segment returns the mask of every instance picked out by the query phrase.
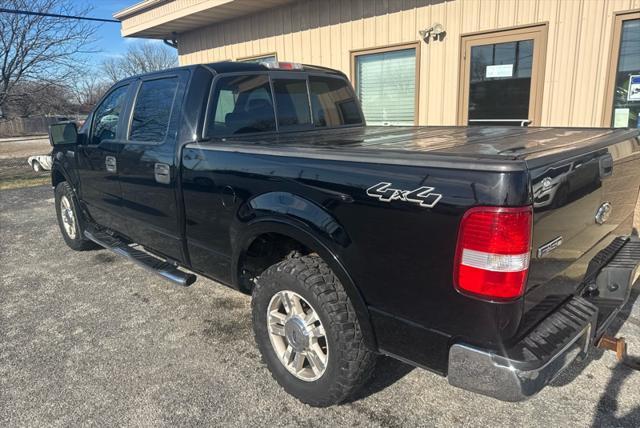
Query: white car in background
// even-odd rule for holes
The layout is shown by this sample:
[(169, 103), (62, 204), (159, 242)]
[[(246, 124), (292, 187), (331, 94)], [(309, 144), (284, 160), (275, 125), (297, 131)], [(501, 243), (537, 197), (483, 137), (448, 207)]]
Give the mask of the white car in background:
[(38, 155), (30, 156), (27, 160), (28, 164), (32, 167), (35, 172), (38, 172), (47, 170), (47, 171), (51, 169), (52, 159), (48, 153), (47, 155)]

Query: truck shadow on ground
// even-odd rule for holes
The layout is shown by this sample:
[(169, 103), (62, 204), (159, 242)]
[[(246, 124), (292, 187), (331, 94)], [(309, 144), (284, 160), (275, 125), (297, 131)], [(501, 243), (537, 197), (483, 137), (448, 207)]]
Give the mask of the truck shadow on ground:
[(385, 356), (379, 356), (374, 371), (371, 381), (366, 384), (349, 402), (355, 402), (377, 393), (394, 384), (416, 368), (415, 367), (392, 358)]
[[(585, 359), (581, 361), (577, 361), (566, 370), (555, 380), (550, 385), (553, 387), (562, 387), (574, 381), (593, 361), (601, 359), (606, 351), (594, 347)], [(612, 336), (617, 336), (623, 325), (627, 322), (638, 323), (638, 321), (634, 319), (629, 320), (633, 306), (640, 295), (640, 281), (633, 286), (629, 299), (616, 318), (611, 324), (607, 330), (607, 335)], [(633, 373), (633, 369), (629, 368), (630, 372)], [(624, 367), (621, 363), (620, 365)]]
[[(628, 377), (638, 373), (637, 369), (632, 368), (618, 361), (611, 372), (611, 376), (599, 399), (592, 424), (593, 427), (608, 426), (634, 426), (640, 418), (640, 404), (636, 405), (631, 411), (619, 418), (615, 413), (619, 407), (623, 384)], [(562, 387), (572, 382), (594, 361), (603, 357), (605, 351), (596, 348), (592, 350), (588, 357), (582, 361), (577, 362), (570, 367), (559, 377), (551, 383), (551, 387)], [(617, 336), (623, 325), (628, 321), (636, 324), (639, 322), (634, 318), (630, 319), (633, 306), (640, 295), (640, 281), (633, 286), (630, 297), (625, 305), (607, 330), (607, 334), (611, 336)], [(638, 355), (631, 355), (629, 361), (637, 366), (639, 360)], [(637, 353), (639, 344), (635, 344), (633, 352)], [(592, 378), (592, 374), (587, 374), (588, 378)]]

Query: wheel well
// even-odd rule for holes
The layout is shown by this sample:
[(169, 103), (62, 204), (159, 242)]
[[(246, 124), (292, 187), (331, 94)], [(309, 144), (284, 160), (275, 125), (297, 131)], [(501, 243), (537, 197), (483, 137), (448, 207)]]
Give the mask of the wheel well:
[(252, 242), (240, 260), (238, 266), (238, 276), (240, 284), (240, 290), (246, 293), (250, 293), (253, 288), (254, 282), (257, 277), (269, 267), (283, 260), (288, 257), (295, 257), (309, 254), (313, 252), (303, 244), (295, 239), (278, 233), (266, 233), (256, 237)]
[(55, 169), (52, 173), (52, 185), (54, 188), (61, 182), (67, 181), (63, 175), (60, 171), (56, 170)]

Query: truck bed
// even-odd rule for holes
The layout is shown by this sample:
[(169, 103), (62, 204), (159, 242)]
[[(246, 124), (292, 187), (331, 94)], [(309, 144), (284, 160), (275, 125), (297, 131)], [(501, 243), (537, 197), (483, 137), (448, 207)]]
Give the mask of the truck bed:
[[(458, 322), (439, 310), (438, 302), (451, 301), (480, 317), (494, 309), (458, 298), (451, 285), (450, 262), (460, 219), (467, 209), (476, 205), (520, 206), (531, 204), (535, 210), (531, 262), (521, 321), (499, 324), (484, 339), (504, 343), (518, 338), (585, 285), (583, 280), (589, 261), (612, 242), (614, 237), (630, 233), (640, 180), (637, 170), (640, 161), (639, 130), (554, 128), (455, 127), (356, 127), (330, 130), (285, 133), (278, 135), (229, 138), (188, 144), (183, 152), (187, 220), (196, 226), (186, 228), (196, 240), (208, 234), (204, 225), (214, 221), (190, 206), (203, 206), (212, 203), (202, 196), (201, 183), (230, 182), (233, 188), (254, 189), (254, 196), (244, 190), (242, 200), (249, 199), (279, 183), (278, 188), (300, 194), (320, 192), (314, 203), (327, 207), (353, 239), (371, 250), (377, 259), (353, 274), (365, 287), (365, 300), (376, 309), (398, 314), (422, 325), (445, 329)], [(424, 185), (432, 186), (444, 197), (433, 210), (384, 203), (375, 207), (365, 193), (365, 188), (380, 182), (393, 183), (394, 188), (411, 189)], [(440, 289), (421, 286), (407, 287), (405, 298), (423, 302), (405, 313), (392, 304), (384, 284), (394, 283), (394, 277), (383, 266), (388, 264), (414, 274), (411, 281), (417, 284), (430, 275), (434, 284), (446, 284)], [(381, 248), (404, 249), (408, 247), (426, 256), (417, 267), (396, 251), (386, 252)], [(594, 217), (604, 203), (611, 203), (614, 210), (605, 225), (596, 224)], [(459, 334), (474, 339), (492, 330), (485, 325), (477, 330), (472, 326), (461, 326)], [(516, 305), (502, 305), (500, 313), (507, 318), (523, 309)], [(349, 262), (363, 255), (350, 245), (342, 256)], [(336, 195), (342, 196), (340, 202), (326, 202)], [(401, 209), (390, 214), (386, 207)], [(434, 241), (440, 250), (434, 254)]]

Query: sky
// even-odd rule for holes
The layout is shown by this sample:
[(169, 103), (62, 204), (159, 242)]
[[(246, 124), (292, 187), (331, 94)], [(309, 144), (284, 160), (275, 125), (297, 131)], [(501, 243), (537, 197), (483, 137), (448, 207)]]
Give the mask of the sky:
[[(132, 43), (140, 43), (145, 41), (145, 39), (129, 38), (123, 38), (120, 34), (120, 29), (121, 25), (118, 23), (97, 23), (96, 41), (94, 47), (98, 52), (91, 56), (91, 61), (98, 65), (104, 58), (120, 55), (126, 51), (128, 45)], [(134, 4), (140, 0), (72, 0), (81, 7), (89, 3), (94, 8), (90, 13), (90, 17), (113, 19), (114, 13)]]

